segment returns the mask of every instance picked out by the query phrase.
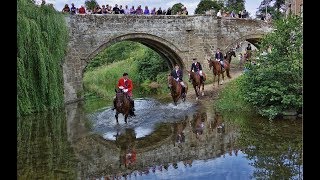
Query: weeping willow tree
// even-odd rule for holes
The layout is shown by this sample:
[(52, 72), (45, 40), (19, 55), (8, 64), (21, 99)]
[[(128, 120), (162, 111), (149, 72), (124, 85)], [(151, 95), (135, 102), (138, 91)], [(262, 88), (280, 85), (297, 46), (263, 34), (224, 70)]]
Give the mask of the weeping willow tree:
[(61, 66), (67, 44), (68, 31), (65, 20), (63, 15), (55, 10), (52, 6), (44, 5), (38, 6), (34, 4), (32, 0), (18, 0), (17, 27), (17, 110), (17, 115), (19, 116), (59, 107), (63, 104), (63, 87), (62, 70)]

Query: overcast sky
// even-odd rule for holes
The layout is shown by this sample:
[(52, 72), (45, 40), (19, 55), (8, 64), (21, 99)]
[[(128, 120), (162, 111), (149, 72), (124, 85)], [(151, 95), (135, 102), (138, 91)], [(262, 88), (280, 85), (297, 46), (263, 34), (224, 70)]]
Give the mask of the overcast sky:
[[(180, 2), (185, 6), (186, 6), (188, 11), (190, 15), (194, 14), (194, 10), (195, 10), (200, 1), (201, 0), (95, 0), (97, 1), (99, 5), (108, 4), (113, 6), (113, 8), (115, 4), (122, 5), (129, 5), (129, 9), (133, 4), (136, 8), (139, 4), (140, 5), (144, 8), (146, 4), (150, 9), (154, 7), (157, 9), (160, 7), (163, 9), (168, 9), (166, 8), (171, 7), (175, 4)], [(47, 3), (52, 3), (57, 10), (61, 11), (65, 4), (69, 4), (69, 8), (72, 2), (73, 3), (74, 3), (76, 7), (81, 7), (79, 6), (84, 5), (85, 0), (46, 0)], [(247, 11), (251, 13), (251, 16), (255, 17), (255, 13), (260, 4), (262, 0), (245, 0), (245, 7)], [(41, 2), (41, 0), (36, 1)]]

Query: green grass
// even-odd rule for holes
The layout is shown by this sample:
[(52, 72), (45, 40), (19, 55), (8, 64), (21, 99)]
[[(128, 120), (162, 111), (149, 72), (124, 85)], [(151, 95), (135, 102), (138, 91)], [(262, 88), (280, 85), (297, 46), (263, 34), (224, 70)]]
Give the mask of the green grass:
[(241, 76), (227, 84), (225, 88), (222, 91), (220, 95), (218, 100), (214, 102), (214, 105), (218, 111), (224, 112), (226, 113), (243, 111), (241, 112), (248, 112), (252, 111), (252, 109), (248, 103), (244, 100), (240, 90), (239, 85), (241, 82), (242, 78)]

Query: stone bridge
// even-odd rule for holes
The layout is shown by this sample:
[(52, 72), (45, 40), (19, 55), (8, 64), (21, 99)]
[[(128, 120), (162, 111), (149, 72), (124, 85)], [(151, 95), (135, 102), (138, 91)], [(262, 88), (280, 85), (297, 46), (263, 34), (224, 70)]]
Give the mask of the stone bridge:
[(184, 69), (192, 64), (192, 58), (196, 57), (200, 63), (207, 64), (206, 61), (218, 47), (224, 52), (237, 43), (245, 40), (255, 45), (262, 36), (272, 30), (271, 26), (263, 21), (255, 20), (243, 19), (217, 18), (216, 16), (208, 15), (176, 16), (177, 15), (165, 16), (148, 16), (126, 15), (76, 15), (65, 17), (69, 28), (69, 34), (70, 38), (67, 53), (63, 65), (64, 89), (65, 103), (70, 103), (83, 98), (83, 83), (82, 81), (84, 69), (93, 57), (106, 48), (115, 43), (126, 40), (138, 42), (143, 44), (159, 53), (166, 61), (170, 69), (177, 63)]

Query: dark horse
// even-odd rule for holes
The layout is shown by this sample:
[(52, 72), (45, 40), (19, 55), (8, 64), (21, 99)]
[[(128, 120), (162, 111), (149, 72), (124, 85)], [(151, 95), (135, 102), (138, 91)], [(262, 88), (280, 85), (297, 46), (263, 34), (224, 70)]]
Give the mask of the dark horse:
[(229, 62), (229, 64), (231, 64), (232, 56), (236, 57), (236, 54), (234, 50), (232, 49), (230, 49), (226, 54), (224, 57), (225, 60)]
[[(224, 81), (224, 73), (226, 70), (226, 74), (228, 78), (231, 78), (230, 73), (230, 66), (229, 62), (225, 60), (223, 61), (224, 65), (224, 67), (222, 70), (220, 62), (215, 60), (209, 59), (211, 60), (208, 60), (210, 70), (213, 66), (213, 72), (214, 76), (213, 85), (214, 86), (215, 79), (218, 74), (218, 85), (222, 85), (223, 81)], [(220, 73), (222, 76), (222, 82), (220, 83), (219, 84), (220, 78)]]
[(122, 113), (124, 116), (125, 123), (127, 123), (127, 119), (128, 117), (131, 112), (132, 106), (129, 99), (128, 94), (124, 92), (120, 89), (114, 91), (116, 91), (116, 99), (115, 97), (116, 107), (115, 105), (116, 112), (115, 117), (118, 124), (118, 114)]
[(185, 93), (181, 93), (182, 91), (182, 85), (173, 78), (173, 75), (172, 77), (170, 73), (168, 76), (168, 88), (170, 89), (171, 95), (173, 99), (174, 104), (177, 105), (177, 101), (178, 101), (180, 97), (184, 103), (185, 99), (186, 101), (186, 96), (188, 88), (187, 84), (185, 82)]
[(196, 95), (196, 97), (197, 101), (200, 94), (201, 88), (202, 85), (202, 96), (204, 96), (204, 81), (206, 80), (206, 76), (203, 72), (203, 81), (201, 81), (200, 76), (198, 73), (192, 71), (188, 71), (187, 69), (187, 71), (189, 74), (189, 78), (194, 88)]

